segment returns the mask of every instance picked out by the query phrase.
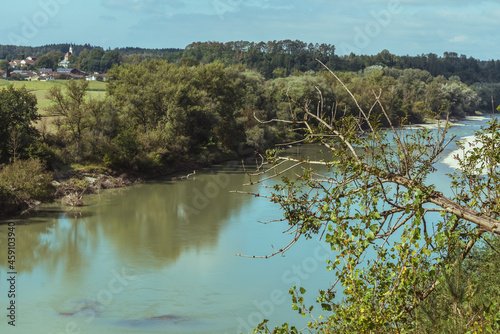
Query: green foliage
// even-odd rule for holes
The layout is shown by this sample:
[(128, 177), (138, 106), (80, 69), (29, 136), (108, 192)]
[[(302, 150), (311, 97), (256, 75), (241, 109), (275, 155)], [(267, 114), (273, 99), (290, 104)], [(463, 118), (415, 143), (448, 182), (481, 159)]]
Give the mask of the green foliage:
[(463, 149), (465, 153), (461, 156), (455, 156), (460, 168), (460, 173), (454, 173), (449, 176), (452, 178), (452, 188), (459, 203), (484, 215), (498, 219), (500, 216), (500, 189), (491, 186), (500, 182), (500, 175), (498, 170), (498, 166), (500, 162), (500, 123), (497, 118), (493, 118), (489, 123), (489, 127), (477, 132), (474, 138), (471, 142), (463, 142), (457, 143), (459, 147)]
[(123, 61), (121, 54), (118, 50), (110, 50), (105, 52), (102, 48), (94, 48), (90, 50), (86, 48), (79, 53), (79, 57), (77, 59), (79, 67), (83, 70), (89, 73), (100, 72), (106, 72), (116, 65), (120, 65)]
[(111, 100), (100, 100), (92, 99), (87, 96), (88, 81), (78, 81), (70, 80), (66, 86), (66, 91), (63, 91), (60, 86), (52, 86), (48, 91), (47, 96), (53, 103), (47, 107), (47, 112), (57, 116), (56, 123), (58, 140), (64, 144), (64, 150), (67, 160), (78, 162), (84, 160), (96, 162), (100, 160), (104, 155), (103, 149), (109, 146), (109, 142), (112, 137), (116, 136), (119, 126), (119, 119), (118, 112)]
[[(204, 64), (219, 60), (226, 65), (237, 65), (241, 64), (264, 75), (266, 79), (271, 79), (275, 69), (280, 68), (286, 69), (287, 73), (304, 72), (309, 70), (320, 71), (322, 67), (313, 59), (317, 58), (334, 70), (356, 72), (361, 71), (374, 65), (402, 69), (417, 69), (427, 71), (434, 77), (441, 76), (448, 78), (455, 76), (468, 85), (478, 82), (487, 84), (500, 82), (500, 60), (494, 60), (484, 61), (446, 51), (442, 57), (432, 53), (413, 56), (408, 55), (402, 56), (392, 54), (386, 49), (375, 55), (357, 55), (353, 54), (341, 56), (335, 54), (336, 50), (335, 46), (330, 44), (308, 43), (296, 40), (282, 40), (265, 42), (231, 41), (226, 43), (212, 42), (198, 42), (190, 44), (184, 49), (148, 49), (127, 47), (106, 51), (102, 56), (102, 48), (89, 45), (73, 45), (74, 53), (70, 58), (71, 63), (82, 69), (104, 71), (112, 66), (111, 64), (133, 63), (137, 64), (144, 59), (162, 58), (172, 63), (179, 63), (188, 58)], [(38, 47), (25, 47), (6, 45), (0, 45), (0, 59), (15, 59), (21, 54), (41, 57), (49, 53), (54, 52), (58, 54), (58, 62), (68, 50), (70, 44), (57, 44)], [(93, 54), (91, 59), (90, 52), (95, 49), (100, 49)], [(121, 55), (121, 60), (116, 56)], [(491, 110), (489, 105), (487, 110)]]
[[(298, 128), (307, 130), (304, 140), (322, 144), (328, 151), (323, 160), (309, 161), (271, 152), (268, 157), (273, 166), (268, 172), (281, 176), (278, 167), (291, 162), (305, 165), (301, 173), (292, 178), (283, 176), (280, 183), (266, 187), (271, 193), (266, 197), (279, 204), (288, 225), (284, 228), (295, 235), (292, 243), (276, 253), (282, 253), (301, 237), (307, 239), (319, 237), (333, 249), (327, 267), (336, 276), (331, 285), (320, 291), (317, 300), (326, 317), (317, 318), (317, 311), (304, 303), (303, 288), (291, 290), (293, 308), (303, 315), (312, 317), (307, 329), (328, 333), (364, 333), (443, 332), (498, 331), (499, 304), (489, 299), (491, 288), (483, 289), (480, 280), (465, 280), (461, 263), (484, 232), (497, 238), (500, 233), (497, 217), (500, 211), (498, 204), (499, 126), (496, 120), (476, 135), (479, 144), (461, 159), (461, 171), (451, 179), (455, 196), (450, 200), (425, 182), (434, 169), (433, 165), (445, 148), (446, 126), (435, 133), (428, 130), (401, 131), (391, 127), (390, 131), (380, 130), (375, 107), (390, 126), (391, 121), (380, 97), (376, 93), (370, 104), (359, 87), (412, 83), (401, 90), (410, 98), (424, 93), (427, 85), (435, 81), (430, 75), (417, 71), (402, 73), (394, 70), (388, 79), (378, 67), (359, 75), (344, 74), (338, 84), (352, 100), (353, 106), (336, 91), (336, 98), (346, 104), (347, 113), (338, 118), (328, 117), (328, 113), (303, 104), (301, 117), (295, 121)], [(462, 86), (454, 79), (442, 83), (452, 91)], [(337, 290), (342, 292), (342, 300), (334, 298)], [(273, 333), (289, 327), (287, 323)], [(264, 323), (260, 331), (269, 331)], [(484, 169), (487, 176), (479, 176)], [(286, 124), (290, 119), (281, 119)]]
[[(395, 100), (391, 101), (386, 99), (382, 101), (384, 105), (388, 110), (390, 115), (397, 113), (398, 109), (403, 110), (405, 115), (399, 115), (405, 117), (410, 121), (414, 123), (420, 122), (427, 116), (432, 116), (438, 118), (443, 118), (449, 115), (457, 117), (462, 117), (475, 111), (479, 104), (480, 99), (472, 89), (463, 83), (452, 78), (448, 81), (443, 77), (437, 77), (433, 78), (429, 72), (415, 69), (407, 69), (403, 70), (391, 69), (386, 69), (385, 73), (397, 80), (394, 95)], [(383, 86), (379, 87), (385, 92), (394, 90), (389, 88), (391, 84), (388, 86)]]
[(33, 125), (33, 122), (39, 119), (36, 106), (37, 104), (36, 97), (27, 91), (24, 87), (17, 89), (9, 85), (6, 89), (0, 89), (0, 163), (4, 163), (25, 156), (25, 152), (28, 147), (37, 141), (39, 134)]
[(69, 144), (74, 146), (74, 158), (80, 160), (84, 149), (82, 140), (86, 130), (89, 126), (89, 112), (85, 98), (88, 81), (68, 81), (66, 94), (63, 94), (61, 87), (57, 86), (52, 86), (47, 93), (47, 98), (53, 102), (47, 109), (48, 112), (60, 117), (58, 127), (60, 133)]
[[(498, 291), (500, 280), (494, 273), (495, 257), (491, 249), (486, 249), (478, 244), (471, 256), (464, 261), (460, 261), (440, 278), (441, 283), (438, 287), (418, 308), (415, 315), (420, 333), (437, 333), (494, 332), (500, 331), (500, 321), (496, 321), (495, 318), (500, 319), (500, 305), (497, 301), (499, 296)], [(489, 262), (483, 262), (484, 257), (491, 257)], [(476, 271), (480, 267), (486, 271)], [(496, 243), (500, 240), (496, 238)]]
[(218, 143), (222, 149), (233, 149), (236, 145), (235, 140), (242, 136), (242, 130), (238, 128), (235, 116), (242, 104), (244, 91), (236, 87), (233, 83), (238, 73), (232, 73), (230, 78), (227, 71), (221, 63), (215, 63), (204, 66), (178, 66), (162, 61), (156, 60), (135, 65), (127, 65), (113, 69), (110, 74), (114, 79), (108, 86), (109, 95), (115, 99), (118, 106), (125, 111), (133, 126), (145, 134), (161, 129), (166, 133), (161, 137), (163, 143), (157, 142), (155, 149), (163, 148), (173, 152), (181, 153), (185, 151), (195, 152), (200, 151), (203, 147), (212, 143)]
[[(0, 61), (0, 71), (2, 71), (6, 74), (7, 78), (9, 76), (10, 68), (9, 61), (5, 59), (1, 60)], [(1, 78), (3, 76), (1, 75), (0, 75)]]
[(483, 112), (495, 112), (495, 106), (500, 100), (500, 83), (496, 82), (492, 83), (478, 82), (471, 85), (470, 87), (475, 91), (479, 98), (479, 102), (478, 109)]
[(181, 60), (179, 62), (179, 66), (188, 66), (186, 67), (198, 66), (199, 64), (199, 63), (196, 59), (190, 58), (181, 58)]
[(51, 69), (54, 71), (56, 71), (58, 67), (59, 62), (63, 59), (63, 55), (61, 51), (57, 52), (54, 51), (43, 55), (38, 58), (35, 63), (35, 67), (38, 68), (46, 68)]
[(36, 160), (19, 160), (11, 164), (7, 165), (0, 170), (0, 213), (7, 213), (15, 211), (20, 208), (30, 206), (33, 201), (47, 201), (53, 198), (54, 190), (52, 184), (52, 177), (51, 173), (45, 171), (45, 166), (40, 162)]
[(47, 166), (51, 167), (55, 162), (59, 162), (60, 160), (57, 155), (53, 148), (50, 147), (47, 143), (43, 143), (39, 141), (36, 141), (29, 146), (26, 150), (26, 155), (28, 159), (41, 161), (43, 163)]

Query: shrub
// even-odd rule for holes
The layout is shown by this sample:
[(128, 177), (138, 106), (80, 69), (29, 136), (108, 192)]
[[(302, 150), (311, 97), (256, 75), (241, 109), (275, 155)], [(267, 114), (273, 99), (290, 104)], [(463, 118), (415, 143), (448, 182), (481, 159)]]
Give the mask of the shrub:
[(52, 185), (52, 174), (46, 171), (44, 164), (37, 160), (19, 160), (4, 167), (0, 172), (0, 199), (5, 207), (0, 208), (4, 213), (11, 212), (23, 207), (30, 206), (35, 201), (47, 201), (53, 198), (54, 194), (54, 189)]
[(57, 155), (54, 149), (49, 146), (48, 144), (37, 141), (29, 146), (26, 151), (27, 155), (29, 159), (39, 160), (43, 162), (51, 169), (53, 163), (58, 162), (61, 160)]

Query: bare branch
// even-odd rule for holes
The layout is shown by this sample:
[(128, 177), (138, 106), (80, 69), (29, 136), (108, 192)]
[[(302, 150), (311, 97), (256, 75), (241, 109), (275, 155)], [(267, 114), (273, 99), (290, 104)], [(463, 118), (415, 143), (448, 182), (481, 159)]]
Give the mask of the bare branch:
[(292, 247), (299, 239), (301, 235), (300, 233), (297, 233), (293, 240), (288, 244), (284, 247), (280, 249), (269, 255), (261, 256), (252, 256), (239, 254), (235, 254), (236, 256), (248, 258), (256, 258), (267, 259), (275, 256), (279, 254), (282, 254), (280, 255), (284, 256), (284, 253)]

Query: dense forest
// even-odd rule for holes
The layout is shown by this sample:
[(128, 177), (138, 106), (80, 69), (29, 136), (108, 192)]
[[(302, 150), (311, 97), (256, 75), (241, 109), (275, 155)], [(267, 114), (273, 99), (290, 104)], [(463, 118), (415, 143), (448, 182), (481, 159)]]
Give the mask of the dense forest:
[[(220, 60), (227, 64), (246, 64), (249, 68), (256, 69), (267, 78), (292, 74), (295, 70), (304, 72), (309, 70), (318, 71), (322, 67), (313, 59), (318, 58), (330, 68), (335, 71), (361, 71), (370, 66), (377, 65), (400, 69), (418, 69), (427, 71), (433, 76), (443, 75), (447, 78), (454, 76), (460, 77), (462, 81), (470, 85), (476, 82), (490, 83), (500, 81), (500, 60), (485, 61), (479, 60), (452, 52), (445, 52), (442, 57), (432, 53), (415, 56), (397, 56), (385, 50), (376, 55), (357, 55), (353, 54), (341, 56), (335, 54), (335, 46), (328, 44), (315, 44), (298, 41), (285, 40), (255, 43), (249, 42), (235, 42), (221, 43), (217, 42), (193, 43), (187, 46), (182, 54), (182, 58), (192, 58), (201, 63), (207, 63), (216, 60)], [(165, 56), (172, 59), (179, 56), (176, 52)]]

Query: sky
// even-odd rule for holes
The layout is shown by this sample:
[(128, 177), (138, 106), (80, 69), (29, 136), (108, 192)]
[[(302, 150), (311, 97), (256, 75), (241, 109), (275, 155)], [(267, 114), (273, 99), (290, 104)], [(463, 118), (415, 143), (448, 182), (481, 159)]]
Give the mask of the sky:
[(60, 43), (89, 44), (112, 49), (116, 47), (173, 48), (184, 48), (192, 42), (218, 41), (223, 42), (244, 40), (254, 42), (291, 39), (312, 43), (324, 43), (336, 45), (336, 54), (376, 54), (385, 49), (397, 55), (415, 55), (431, 53), (441, 55), (445, 52), (455, 52), (483, 60), (500, 59), (500, 0), (346, 0), (208, 0), (204, 1), (192, 0), (23, 0), (20, 7), (13, 2), (3, 6), (0, 25), (0, 44), (35, 46)]

